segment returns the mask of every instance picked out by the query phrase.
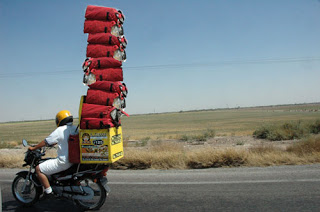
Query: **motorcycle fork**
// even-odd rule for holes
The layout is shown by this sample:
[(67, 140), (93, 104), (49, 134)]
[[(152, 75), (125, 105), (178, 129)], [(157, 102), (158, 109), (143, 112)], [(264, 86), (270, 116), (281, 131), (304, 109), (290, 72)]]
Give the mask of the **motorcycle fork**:
[(27, 188), (27, 183), (31, 180), (30, 179), (31, 171), (34, 163), (34, 159), (33, 158), (32, 164), (31, 164), (27, 175), (25, 179), (24, 183), (22, 187), (21, 193), (23, 194), (27, 194), (31, 192), (30, 188), (31, 186), (31, 185), (30, 183)]

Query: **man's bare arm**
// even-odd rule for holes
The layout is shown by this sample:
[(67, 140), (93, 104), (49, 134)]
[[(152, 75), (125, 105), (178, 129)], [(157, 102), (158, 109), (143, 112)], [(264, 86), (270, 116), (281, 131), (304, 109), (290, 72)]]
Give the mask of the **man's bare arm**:
[(27, 148), (31, 151), (34, 151), (35, 150), (43, 147), (47, 145), (46, 144), (45, 140), (41, 141), (40, 143), (33, 147), (29, 146), (31, 147)]

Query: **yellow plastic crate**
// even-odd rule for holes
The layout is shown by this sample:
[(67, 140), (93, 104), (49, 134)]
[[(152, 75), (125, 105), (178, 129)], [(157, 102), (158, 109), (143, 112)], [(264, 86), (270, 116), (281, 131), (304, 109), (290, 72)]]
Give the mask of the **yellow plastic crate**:
[[(124, 156), (123, 147), (123, 143), (122, 128), (120, 125), (119, 127), (115, 127), (107, 129), (80, 129), (79, 132), (80, 157), (80, 163), (112, 163), (120, 159)], [(79, 124), (81, 120), (82, 103), (83, 103), (84, 96), (81, 97), (79, 112)]]

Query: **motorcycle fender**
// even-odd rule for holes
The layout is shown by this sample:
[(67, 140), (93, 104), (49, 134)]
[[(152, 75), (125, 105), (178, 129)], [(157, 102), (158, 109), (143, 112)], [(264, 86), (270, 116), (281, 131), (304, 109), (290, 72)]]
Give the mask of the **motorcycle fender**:
[(108, 181), (106, 177), (102, 177), (101, 179), (100, 177), (100, 181), (103, 186), (107, 192), (107, 194), (111, 192), (111, 190), (109, 186), (107, 185)]
[(15, 174), (19, 176), (25, 178), (26, 178), (28, 174), (28, 171), (21, 171)]
[[(37, 177), (34, 175), (30, 175), (29, 180), (32, 180), (34, 183), (36, 187), (41, 187), (41, 184)], [(29, 172), (27, 171), (21, 171), (15, 174), (19, 176), (25, 178), (26, 178)]]
[[(43, 192), (42, 186), (41, 185), (38, 179), (39, 178), (33, 179), (32, 178), (31, 176), (31, 179), (29, 179), (33, 181), (36, 187), (36, 188), (40, 194), (40, 196)], [(27, 171), (21, 171), (15, 174), (19, 176), (25, 178), (26, 178), (29, 172)]]

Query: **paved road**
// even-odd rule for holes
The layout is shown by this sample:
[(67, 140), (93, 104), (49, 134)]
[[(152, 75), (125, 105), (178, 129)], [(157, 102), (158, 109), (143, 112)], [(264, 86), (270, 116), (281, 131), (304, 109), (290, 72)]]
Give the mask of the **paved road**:
[[(320, 164), (318, 165), (270, 167), (264, 168), (227, 168), (196, 170), (174, 170), (164, 171), (158, 170), (136, 171), (117, 171), (113, 170), (109, 171), (108, 175), (110, 186), (112, 190), (106, 202), (100, 211), (300, 211), (320, 211)], [(28, 209), (20, 207), (12, 196), (10, 189), (12, 179), (17, 170), (0, 169), (0, 185), (2, 189), (2, 203), (3, 211), (75, 211), (80, 210), (71, 201), (65, 200), (61, 200), (45, 201), (37, 203), (34, 207)]]

